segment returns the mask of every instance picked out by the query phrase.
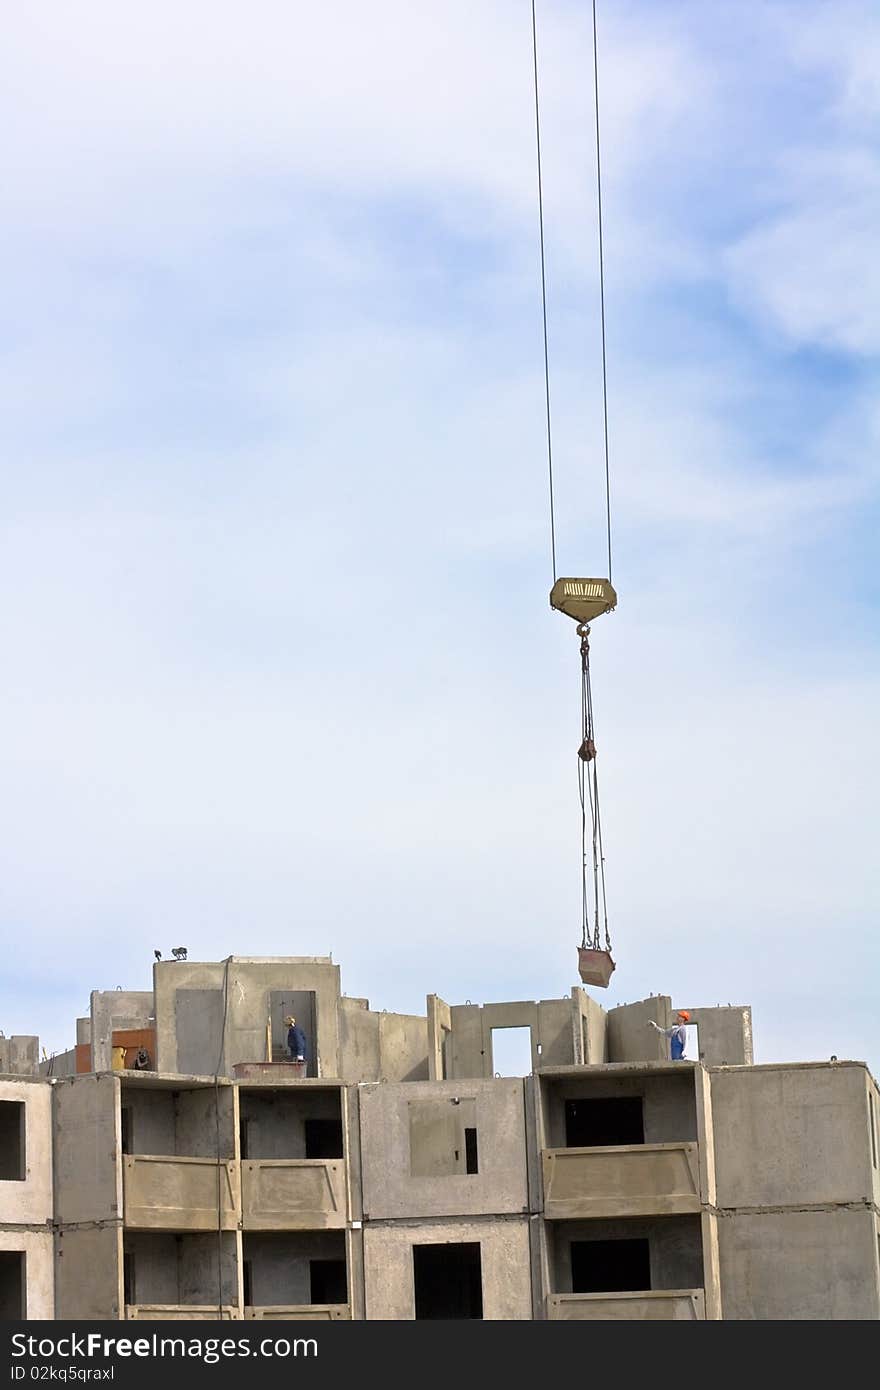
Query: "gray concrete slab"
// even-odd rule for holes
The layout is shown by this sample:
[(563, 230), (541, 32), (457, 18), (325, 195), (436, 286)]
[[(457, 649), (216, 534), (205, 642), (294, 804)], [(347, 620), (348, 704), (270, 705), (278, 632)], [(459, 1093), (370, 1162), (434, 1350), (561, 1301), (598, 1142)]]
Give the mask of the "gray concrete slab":
[[(528, 1211), (523, 1082), (514, 1078), (489, 1081), (365, 1085), (360, 1088), (361, 1142), (365, 1214), (370, 1218), (455, 1215)], [(476, 1129), (477, 1173), (466, 1172), (467, 1127)]]
[(51, 1086), (42, 1080), (0, 1078), (0, 1106), (3, 1116), (0, 1136), (0, 1224), (46, 1225), (53, 1217), (53, 1172), (52, 1161)]
[(880, 1320), (880, 1295), (877, 1272), (877, 1220), (872, 1210), (831, 1209), (823, 1211), (796, 1211), (729, 1214), (718, 1221), (723, 1318), (729, 1320)]
[(873, 1201), (874, 1193), (865, 1067), (859, 1063), (747, 1067), (710, 1071), (718, 1204), (720, 1208), (764, 1206), (798, 1206)]
[(529, 1320), (532, 1316), (528, 1216), (516, 1219), (474, 1219), (443, 1222), (424, 1222), (414, 1225), (397, 1222), (387, 1225), (368, 1224), (364, 1231), (366, 1314), (369, 1319), (410, 1320), (415, 1318), (413, 1270), (413, 1245), (478, 1243), (480, 1247), (483, 1313), (483, 1320)]
[(54, 1135), (55, 1217), (64, 1224), (122, 1219), (121, 1128), (118, 1078), (110, 1072), (100, 1075), (88, 1074), (55, 1082), (53, 1086)]

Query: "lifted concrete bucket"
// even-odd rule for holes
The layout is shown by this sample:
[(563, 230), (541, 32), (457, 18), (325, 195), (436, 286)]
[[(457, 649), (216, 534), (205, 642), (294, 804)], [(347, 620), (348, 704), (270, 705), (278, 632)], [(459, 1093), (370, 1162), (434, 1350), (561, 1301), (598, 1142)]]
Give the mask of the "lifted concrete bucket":
[(578, 951), (579, 965), (579, 974), (583, 983), (604, 988), (608, 986), (611, 975), (615, 968), (615, 964), (608, 951), (580, 947)]

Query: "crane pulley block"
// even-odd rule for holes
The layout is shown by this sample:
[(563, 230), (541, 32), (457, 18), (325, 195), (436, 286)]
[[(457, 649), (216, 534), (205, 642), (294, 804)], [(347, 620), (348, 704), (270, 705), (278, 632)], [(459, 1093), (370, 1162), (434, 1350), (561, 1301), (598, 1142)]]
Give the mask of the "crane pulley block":
[(603, 578), (560, 578), (554, 583), (550, 593), (550, 606), (581, 623), (588, 623), (597, 617), (614, 609), (617, 604), (617, 594), (610, 581)]

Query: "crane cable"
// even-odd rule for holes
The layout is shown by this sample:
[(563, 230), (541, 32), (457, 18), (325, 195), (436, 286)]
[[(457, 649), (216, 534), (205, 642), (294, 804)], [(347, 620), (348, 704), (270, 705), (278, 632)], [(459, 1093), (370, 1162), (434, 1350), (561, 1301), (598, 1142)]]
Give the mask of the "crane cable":
[[(581, 641), (581, 667), (582, 742), (579, 750), (578, 777), (582, 827), (582, 945), (600, 949), (600, 912), (604, 929), (605, 950), (611, 950), (605, 890), (605, 864), (600, 813), (589, 655), (589, 626), (585, 624), (577, 628)], [(612, 579), (612, 537), (608, 408), (604, 249), (599, 98), (597, 0), (592, 0), (592, 24), (600, 309), (606, 540), (609, 584)], [(537, 41), (536, 0), (531, 0), (541, 284), (544, 362), (544, 375), (552, 571), (554, 585), (557, 577), (552, 442), (543, 186), (540, 128), (539, 71)], [(593, 908), (591, 921), (588, 884), (591, 873), (593, 881)], [(588, 836), (586, 808), (588, 799), (590, 807), (590, 827)]]
[(548, 332), (545, 250), (543, 206), (543, 187), (540, 130), (540, 116), (536, 17), (536, 0), (531, 0), (534, 79), (535, 117), (537, 158), (537, 177), (542, 305), (544, 366), (545, 404), (547, 451), (549, 483), (549, 503), (551, 554), (553, 584), (557, 578), (553, 474)]
[[(605, 949), (610, 952), (611, 944), (608, 923), (605, 875), (605, 860), (603, 846), (597, 770), (590, 668), (589, 625), (579, 625), (582, 674), (581, 693), (583, 738), (578, 755), (578, 774), (579, 792), (582, 815), (582, 946), (600, 950), (600, 911), (604, 930)], [(590, 921), (588, 878), (591, 869), (593, 880), (593, 904), (592, 925)], [(588, 848), (586, 804), (588, 798), (590, 807), (590, 854)]]
[[(603, 414), (603, 439), (605, 482), (605, 513), (608, 571), (608, 581), (612, 582), (612, 540), (610, 451), (608, 419), (607, 352), (605, 297), (604, 233), (602, 188), (598, 64), (597, 0), (592, 0), (592, 28), (597, 198), (597, 215)], [(557, 576), (551, 408), (547, 290), (542, 159), (540, 124), (539, 70), (537, 36), (536, 0), (531, 1), (536, 150), (543, 341), (545, 410), (549, 495), (549, 509), (552, 573), (554, 584)]]

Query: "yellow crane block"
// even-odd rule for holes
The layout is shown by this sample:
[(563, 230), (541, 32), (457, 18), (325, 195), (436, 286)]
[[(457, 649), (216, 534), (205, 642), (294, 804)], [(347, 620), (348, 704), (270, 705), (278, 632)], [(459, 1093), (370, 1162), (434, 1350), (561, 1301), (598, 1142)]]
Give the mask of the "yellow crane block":
[(603, 578), (559, 578), (554, 584), (550, 593), (550, 606), (581, 623), (588, 623), (597, 617), (614, 609), (617, 604), (617, 594), (610, 581)]

